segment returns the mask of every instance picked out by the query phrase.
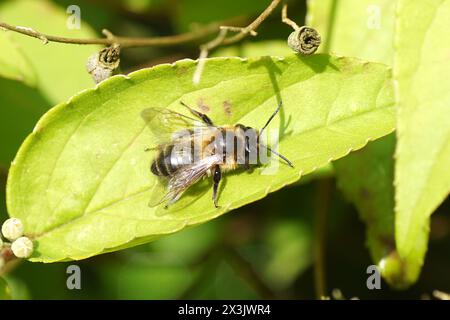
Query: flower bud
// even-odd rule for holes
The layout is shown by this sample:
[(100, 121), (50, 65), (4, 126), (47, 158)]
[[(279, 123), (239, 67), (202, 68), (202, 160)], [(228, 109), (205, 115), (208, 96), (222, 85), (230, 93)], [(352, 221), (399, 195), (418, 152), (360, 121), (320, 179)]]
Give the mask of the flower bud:
[(24, 228), (23, 224), (20, 219), (14, 218), (9, 218), (3, 223), (2, 228), (2, 233), (4, 237), (12, 241), (22, 236), (23, 234)]
[(33, 244), (31, 240), (27, 237), (20, 237), (13, 242), (11, 246), (11, 249), (15, 256), (19, 258), (26, 258), (30, 257), (33, 251)]

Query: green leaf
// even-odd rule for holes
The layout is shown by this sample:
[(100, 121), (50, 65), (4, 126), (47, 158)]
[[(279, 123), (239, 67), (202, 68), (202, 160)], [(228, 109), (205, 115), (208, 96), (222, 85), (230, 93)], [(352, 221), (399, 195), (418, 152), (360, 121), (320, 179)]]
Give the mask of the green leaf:
[(307, 24), (316, 28), (321, 35), (322, 39), (322, 43), (318, 52), (333, 53), (340, 55), (347, 55), (359, 57), (369, 61), (380, 62), (391, 65), (393, 57), (393, 41), (394, 33), (396, 0), (309, 0), (308, 5)]
[(0, 32), (0, 48), (2, 48), (0, 52), (0, 77), (21, 81), (33, 87), (36, 83), (36, 76), (32, 66), (29, 62), (26, 57), (21, 50), (11, 39), (9, 34), (5, 32)]
[(6, 281), (2, 278), (0, 278), (0, 300), (10, 300), (12, 299), (10, 290), (8, 285)]
[(122, 261), (118, 263), (110, 264), (100, 270), (98, 277), (102, 280), (102, 286), (109, 295), (108, 299), (146, 299), (150, 300), (167, 299), (178, 299), (185, 292), (198, 276), (198, 270), (186, 266), (156, 265), (148, 263), (136, 261), (125, 263)]
[(355, 204), (361, 219), (367, 226), (366, 238), (368, 247), (373, 261), (380, 267), (382, 275), (389, 284), (398, 288), (406, 286), (409, 281), (401, 268), (396, 266), (405, 264), (400, 261), (395, 251), (394, 230), (394, 188), (393, 184), (394, 166), (392, 159), (395, 148), (395, 135), (391, 134), (376, 141), (370, 143), (364, 148), (334, 163), (338, 185), (348, 200)]
[[(335, 166), (338, 184), (344, 194), (357, 208), (361, 219), (367, 226), (367, 244), (374, 262), (380, 267), (382, 276), (392, 286), (399, 288), (409, 285), (415, 281), (420, 270), (420, 266), (408, 264), (400, 260), (395, 250), (394, 215), (394, 165), (395, 135), (380, 140), (369, 144), (362, 150), (336, 162)], [(322, 1), (309, 1), (308, 22), (321, 33), (323, 44), (319, 50), (334, 52), (340, 55), (355, 56), (365, 59), (392, 65), (394, 49), (393, 45), (396, 1), (388, 0), (326, 0)], [(420, 238), (416, 243), (423, 243), (424, 239)]]
[[(191, 82), (197, 63), (185, 59), (173, 65), (162, 65), (132, 73), (130, 77), (116, 76), (100, 84), (96, 89), (85, 91), (49, 111), (39, 122), (34, 131), (24, 143), (11, 167), (7, 189), (7, 202), (10, 215), (22, 219), (25, 226), (25, 233), (35, 241), (35, 250), (31, 260), (49, 262), (72, 259), (78, 259), (147, 242), (190, 226), (205, 222), (233, 209), (257, 200), (326, 164), (364, 146), (369, 140), (378, 138), (392, 131), (394, 126), (393, 94), (389, 69), (382, 65), (351, 59), (320, 55), (303, 58), (293, 55), (286, 58), (263, 57), (245, 60), (237, 58), (216, 58), (207, 60), (201, 83), (196, 86)], [(277, 97), (281, 97), (284, 104), (282, 113), (270, 127), (269, 132), (278, 124), (282, 129), (279, 146), (282, 153), (295, 163), (295, 170), (281, 163), (275, 174), (269, 174), (268, 167), (261, 167), (249, 172), (228, 175), (219, 196), (220, 209), (214, 209), (210, 194), (208, 180), (193, 188), (168, 210), (148, 207), (148, 201), (159, 180), (150, 173), (149, 166), (155, 154), (143, 150), (156, 144), (150, 131), (139, 114), (149, 106), (166, 107), (184, 112), (179, 103), (180, 99), (191, 105), (209, 109), (208, 115), (218, 124), (241, 123), (260, 128), (277, 106)], [(273, 164), (280, 164), (275, 158)]]
[(124, 0), (122, 5), (132, 12), (142, 13), (144, 14), (154, 8), (162, 5), (164, 1), (165, 0)]
[(313, 247), (311, 230), (304, 222), (297, 219), (283, 220), (278, 219), (273, 224), (265, 238), (264, 248), (267, 248), (265, 260), (262, 264), (263, 266), (263, 274), (267, 283), (278, 290), (288, 288), (298, 277), (301, 273), (311, 265), (313, 259), (312, 258), (311, 248)]
[[(41, 40), (29, 37), (18, 33), (7, 32), (13, 42), (20, 47), (26, 58), (33, 65), (37, 78), (37, 87), (49, 100), (55, 103), (62, 101), (79, 91), (93, 86), (93, 82), (85, 67), (88, 57), (100, 47), (96, 46), (85, 46), (56, 43), (51, 42), (45, 45)], [(75, 38), (91, 38), (96, 36), (90, 27), (81, 22), (81, 29), (68, 29), (67, 24), (69, 17), (64, 8), (59, 7), (46, 0), (17, 0), (0, 3), (0, 20), (10, 24), (32, 28), (42, 33)]]
[(206, 275), (201, 287), (191, 291), (188, 299), (214, 299), (219, 300), (223, 299), (230, 300), (234, 299), (245, 300), (254, 300), (263, 298), (260, 293), (256, 291), (255, 286), (253, 286), (245, 278), (244, 272), (239, 270), (233, 257), (229, 257), (228, 259), (221, 259), (210, 266), (214, 272), (212, 275)]
[[(4, 280), (7, 285), (6, 298), (9, 300), (30, 300), (30, 294), (27, 286), (22, 278), (18, 278), (15, 274), (13, 277), (10, 273), (5, 276)], [(41, 274), (38, 276), (42, 282)], [(55, 273), (52, 273), (52, 277), (54, 277)], [(18, 273), (15, 269), (14, 274)], [(39, 288), (42, 290), (42, 287)], [(36, 264), (33, 265), (36, 266)]]
[(450, 188), (450, 115), (448, 107), (450, 103), (450, 83), (447, 78), (450, 71), (449, 57), (450, 47), (450, 39), (447, 32), (450, 28), (450, 0), (412, 1), (399, 0), (397, 17), (395, 47), (396, 45), (394, 76), (398, 85), (397, 89), (398, 120), (395, 185), (396, 185), (396, 236), (397, 248), (400, 255), (418, 265), (422, 265), (426, 249), (426, 241), (416, 245), (416, 239), (427, 237), (429, 230), (429, 218), (431, 214), (448, 195)]
[[(284, 56), (292, 54), (294, 52), (288, 46), (286, 41), (278, 40), (264, 40), (266, 41), (252, 42), (245, 42), (236, 44), (236, 45), (220, 48), (212, 54), (212, 57), (236, 57), (236, 56), (244, 58), (266, 56)], [(332, 163), (327, 163), (326, 165), (315, 170), (315, 172), (302, 179), (297, 182), (299, 184), (303, 184), (320, 177), (332, 176), (334, 174)]]

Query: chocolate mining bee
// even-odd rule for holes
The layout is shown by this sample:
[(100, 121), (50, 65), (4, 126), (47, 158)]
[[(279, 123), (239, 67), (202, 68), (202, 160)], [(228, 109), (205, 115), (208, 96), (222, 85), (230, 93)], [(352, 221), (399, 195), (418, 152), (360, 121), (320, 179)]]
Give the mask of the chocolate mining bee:
[(142, 111), (142, 116), (154, 134), (161, 142), (157, 147), (151, 149), (157, 149), (156, 155), (150, 166), (151, 172), (155, 175), (162, 178), (167, 184), (167, 188), (163, 196), (156, 194), (158, 201), (150, 201), (149, 206), (155, 206), (164, 202), (166, 208), (178, 200), (185, 191), (205, 176), (212, 176), (213, 186), (212, 200), (216, 208), (218, 207), (217, 200), (217, 192), (223, 173), (241, 168), (249, 169), (256, 165), (267, 163), (267, 152), (276, 155), (293, 168), (293, 164), (286, 158), (261, 142), (261, 135), (282, 106), (281, 102), (262, 128), (258, 130), (241, 124), (216, 126), (207, 115), (195, 110), (184, 103), (180, 102), (190, 112), (192, 116), (185, 115), (165, 108), (149, 108)]

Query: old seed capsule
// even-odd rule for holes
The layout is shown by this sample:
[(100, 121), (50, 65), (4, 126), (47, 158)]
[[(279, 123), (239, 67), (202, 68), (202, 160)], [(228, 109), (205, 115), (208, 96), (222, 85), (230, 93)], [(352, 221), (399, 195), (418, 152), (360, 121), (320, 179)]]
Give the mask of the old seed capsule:
[(20, 219), (14, 218), (9, 218), (3, 223), (2, 228), (2, 233), (4, 237), (12, 241), (22, 236), (23, 235), (23, 231), (24, 229), (23, 224)]
[(27, 258), (32, 255), (33, 249), (33, 244), (31, 240), (27, 237), (20, 237), (13, 242), (11, 246), (11, 249), (16, 257), (21, 258)]
[(314, 29), (310, 27), (304, 26), (291, 33), (288, 39), (288, 44), (290, 48), (296, 52), (300, 53), (304, 55), (310, 55), (314, 53), (318, 48), (321, 42), (321, 38), (319, 33)]
[(119, 66), (120, 62), (120, 46), (116, 44), (103, 49), (99, 52), (95, 53), (88, 58), (86, 66), (87, 70), (91, 75), (96, 83), (98, 83), (110, 77), (113, 73)]

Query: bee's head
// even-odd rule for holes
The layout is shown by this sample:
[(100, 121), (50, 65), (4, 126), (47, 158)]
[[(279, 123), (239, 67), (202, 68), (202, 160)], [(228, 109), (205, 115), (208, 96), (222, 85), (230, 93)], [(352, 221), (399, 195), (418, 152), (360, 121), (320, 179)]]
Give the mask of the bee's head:
[[(269, 117), (266, 123), (261, 130), (257, 130), (253, 128), (241, 125), (236, 125), (244, 131), (246, 138), (245, 149), (246, 153), (246, 157), (256, 151), (258, 162), (259, 162), (259, 152), (260, 147), (261, 147), (267, 150), (271, 153), (276, 155), (285, 161), (289, 166), (293, 167), (293, 165), (287, 158), (273, 150), (269, 147), (264, 144), (260, 141), (260, 137), (264, 131), (271, 121), (279, 111), (282, 106), (282, 102), (280, 101), (278, 106), (274, 113)], [(248, 140), (247, 136), (255, 137), (253, 144)]]
[(237, 124), (236, 127), (240, 130), (242, 131), (242, 136), (244, 136), (248, 138), (250, 138), (246, 140), (252, 140), (257, 143), (259, 140), (259, 132), (257, 129), (247, 126), (241, 124)]
[(237, 124), (236, 127), (240, 132), (239, 136), (242, 137), (243, 144), (244, 148), (244, 158), (242, 159), (247, 167), (251, 164), (259, 164), (258, 148), (259, 142), (259, 133), (257, 129), (247, 126), (241, 124)]
[(236, 127), (243, 131), (243, 133), (251, 134), (255, 133), (258, 134), (258, 130), (255, 129), (251, 127), (243, 125), (244, 124), (236, 124)]

